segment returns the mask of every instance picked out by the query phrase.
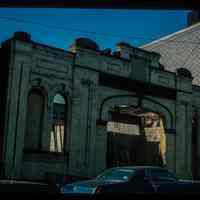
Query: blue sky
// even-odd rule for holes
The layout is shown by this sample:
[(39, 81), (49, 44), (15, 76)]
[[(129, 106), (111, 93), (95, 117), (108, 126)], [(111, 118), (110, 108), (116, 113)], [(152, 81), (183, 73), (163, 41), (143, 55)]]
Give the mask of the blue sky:
[(99, 44), (101, 49), (108, 48), (116, 49), (115, 48), (116, 43), (123, 41), (130, 43), (134, 46), (139, 46), (184, 28), (187, 26), (187, 13), (190, 11), (158, 10), (121, 10), (99, 9), (75, 9), (29, 8), (0, 8), (0, 25), (1, 29), (0, 36), (0, 43), (12, 36), (13, 32), (18, 31), (25, 31), (30, 33), (34, 41), (64, 49), (68, 49), (75, 39), (79, 37), (87, 37), (94, 40)]

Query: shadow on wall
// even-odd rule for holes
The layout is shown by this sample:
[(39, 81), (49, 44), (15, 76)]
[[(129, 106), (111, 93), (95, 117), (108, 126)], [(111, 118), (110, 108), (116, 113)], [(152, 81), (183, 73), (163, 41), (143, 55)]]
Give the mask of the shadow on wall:
[[(107, 135), (107, 167), (134, 165), (141, 165), (162, 166), (166, 165), (165, 157), (166, 149), (166, 141), (164, 128), (162, 119), (156, 114), (152, 113), (148, 113), (148, 115), (144, 118), (135, 118), (138, 119), (131, 122), (134, 124), (126, 124), (117, 122), (113, 122), (109, 123)], [(120, 128), (114, 128), (118, 126)]]
[(148, 142), (144, 136), (137, 136), (121, 134), (109, 132), (108, 135), (108, 142), (107, 163), (107, 167), (122, 166), (144, 165), (159, 166), (164, 166), (164, 162), (162, 156), (160, 152), (160, 146), (159, 142)]

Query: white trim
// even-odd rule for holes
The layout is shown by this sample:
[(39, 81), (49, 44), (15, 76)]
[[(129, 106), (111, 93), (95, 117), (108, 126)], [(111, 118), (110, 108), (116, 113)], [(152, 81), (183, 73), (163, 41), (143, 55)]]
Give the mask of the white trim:
[(169, 39), (169, 38), (179, 36), (180, 34), (185, 32), (196, 28), (196, 27), (200, 27), (200, 22), (198, 22), (198, 23), (189, 27), (183, 29), (174, 33), (170, 34), (159, 39), (144, 45), (140, 46), (140, 48), (145, 48), (147, 47), (163, 41)]

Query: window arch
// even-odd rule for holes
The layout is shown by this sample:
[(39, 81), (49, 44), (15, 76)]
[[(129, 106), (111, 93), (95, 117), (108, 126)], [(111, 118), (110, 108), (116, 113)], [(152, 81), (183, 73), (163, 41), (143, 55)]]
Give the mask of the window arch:
[(28, 98), (27, 113), (26, 129), (24, 145), (24, 149), (27, 150), (37, 150), (41, 149), (41, 136), (43, 128), (44, 107), (45, 96), (42, 94), (41, 90), (37, 89), (33, 89), (29, 94)]
[(64, 152), (65, 150), (65, 142), (66, 136), (65, 138), (66, 128), (66, 124), (67, 110), (67, 106), (65, 98), (59, 93), (58, 93), (54, 96), (53, 103), (53, 115), (51, 132), (50, 139), (50, 151), (53, 152)]

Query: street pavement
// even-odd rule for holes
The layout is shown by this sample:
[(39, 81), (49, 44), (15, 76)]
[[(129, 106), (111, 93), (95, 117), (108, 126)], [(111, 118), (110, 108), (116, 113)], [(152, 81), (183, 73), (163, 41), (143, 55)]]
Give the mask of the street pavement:
[(0, 180), (0, 192), (9, 193), (14, 192), (14, 193), (18, 192), (23, 193), (39, 193), (52, 194), (56, 194), (56, 187), (53, 185), (43, 183), (35, 182), (26, 181), (12, 180)]

